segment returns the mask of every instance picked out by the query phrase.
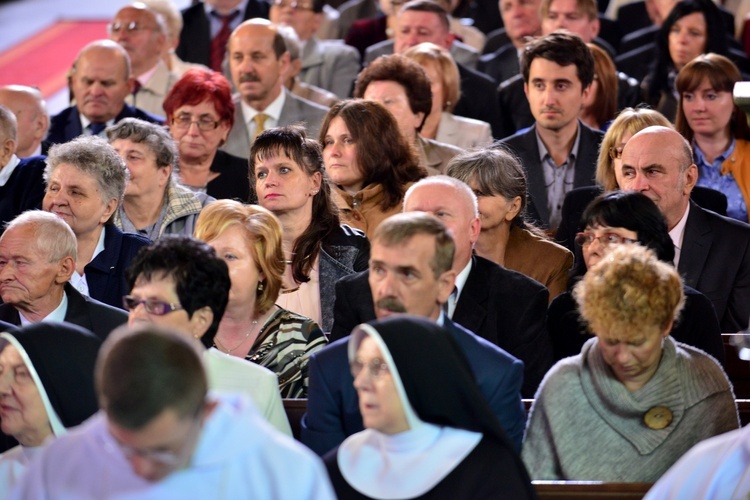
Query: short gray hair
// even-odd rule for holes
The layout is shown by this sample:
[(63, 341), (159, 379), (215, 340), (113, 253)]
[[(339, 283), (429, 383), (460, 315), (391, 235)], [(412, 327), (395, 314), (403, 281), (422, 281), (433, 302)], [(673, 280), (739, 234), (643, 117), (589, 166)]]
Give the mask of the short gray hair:
[(102, 138), (95, 136), (81, 136), (69, 142), (55, 145), (50, 148), (44, 175), (45, 182), (48, 186), (52, 174), (59, 165), (64, 163), (73, 165), (84, 173), (93, 177), (97, 183), (102, 194), (102, 199), (105, 204), (115, 198), (119, 204), (122, 200), (129, 175), (124, 161), (114, 149)]
[(479, 217), (478, 203), (476, 195), (467, 184), (460, 180), (446, 175), (436, 175), (424, 178), (413, 184), (406, 192), (404, 196), (403, 206), (405, 207), (408, 199), (415, 189), (422, 186), (429, 185), (443, 185), (452, 187), (460, 193), (464, 193), (465, 200), (469, 202), (467, 207), (474, 215), (474, 217)]
[(9, 139), (16, 141), (17, 139), (17, 120), (14, 113), (4, 106), (0, 105), (0, 137), (3, 141)]
[(167, 130), (162, 126), (158, 125), (134, 118), (126, 118), (121, 120), (116, 124), (107, 128), (106, 133), (110, 144), (116, 140), (128, 140), (140, 144), (144, 144), (155, 154), (157, 167), (164, 167), (171, 166), (176, 169), (177, 165), (178, 153), (177, 147), (174, 140)]
[(279, 33), (283, 37), (287, 51), (290, 55), (290, 60), (292, 61), (300, 59), (300, 43), (299, 38), (295, 30), (290, 26), (282, 25), (277, 28)]
[(47, 253), (49, 262), (56, 262), (68, 256), (77, 261), (77, 239), (72, 229), (64, 220), (49, 212), (38, 210), (30, 210), (24, 212), (6, 224), (4, 235), (8, 234), (9, 230), (27, 226), (33, 229), (34, 235), (30, 244), (36, 245), (37, 249)]

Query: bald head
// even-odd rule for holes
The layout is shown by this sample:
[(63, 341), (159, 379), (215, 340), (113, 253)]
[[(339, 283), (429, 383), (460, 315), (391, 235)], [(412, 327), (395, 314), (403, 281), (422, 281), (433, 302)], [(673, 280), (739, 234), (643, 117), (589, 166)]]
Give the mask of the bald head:
[(125, 99), (130, 92), (130, 66), (128, 54), (119, 44), (109, 40), (98, 40), (90, 43), (81, 50), (74, 65), (71, 76), (71, 84), (78, 111), (93, 123), (104, 123), (115, 118), (123, 108)]
[(670, 230), (678, 224), (684, 215), (688, 205), (692, 189), (695, 185), (698, 175), (697, 167), (693, 163), (691, 148), (687, 141), (674, 129), (661, 126), (652, 126), (644, 129), (634, 135), (626, 144), (623, 150), (621, 165), (615, 172), (617, 182), (622, 190), (632, 190), (641, 192), (653, 200), (664, 215)]
[(40, 147), (42, 141), (46, 135), (49, 125), (49, 118), (46, 108), (46, 104), (40, 91), (36, 88), (19, 85), (9, 85), (0, 88), (0, 105), (4, 106), (14, 113), (17, 123), (17, 138), (16, 155), (23, 158), (37, 154), (41, 154)]
[(120, 44), (127, 52), (130, 57), (133, 72), (136, 77), (153, 69), (158, 62), (167, 43), (167, 31), (163, 16), (150, 9), (143, 3), (136, 2), (119, 10), (109, 27), (109, 33), (110, 39)]
[(0, 170), (7, 165), (16, 149), (17, 126), (15, 116), (12, 111), (5, 107), (0, 105)]

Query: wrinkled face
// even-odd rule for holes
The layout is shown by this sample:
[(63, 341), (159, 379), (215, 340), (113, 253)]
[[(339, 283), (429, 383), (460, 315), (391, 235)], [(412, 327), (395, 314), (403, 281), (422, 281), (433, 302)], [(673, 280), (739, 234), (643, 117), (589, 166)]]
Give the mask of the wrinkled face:
[(313, 0), (282, 0), (280, 3), (272, 2), (269, 13), (269, 19), (273, 24), (291, 26), (295, 31), (301, 41), (306, 41), (316, 32), (323, 18), (323, 14), (313, 12)]
[(477, 196), (481, 227), (481, 231), (490, 231), (498, 228), (504, 225), (509, 225), (518, 213), (518, 209), (514, 207), (514, 201), (520, 208), (520, 197), (516, 197), (517, 201), (508, 199), (501, 195), (484, 194), (475, 179), (468, 183)]
[(89, 234), (103, 226), (117, 207), (119, 201), (115, 198), (107, 201), (103, 199), (104, 194), (100, 188), (96, 179), (91, 175), (82, 171), (74, 165), (66, 163), (61, 163), (52, 172), (42, 204), (44, 210), (53, 213), (64, 220), (79, 238)]
[(364, 175), (358, 163), (357, 154), (357, 146), (343, 118), (337, 116), (330, 121), (328, 129), (325, 135), (323, 147), (323, 158), (327, 173), (332, 182), (351, 192), (357, 192), (363, 188)]
[(568, 127), (576, 126), (578, 116), (582, 108), (584, 100), (591, 88), (583, 89), (577, 74), (577, 69), (575, 65), (561, 66), (552, 61), (538, 57), (531, 62), (529, 73), (529, 81), (524, 87), (530, 106), (538, 127), (553, 131), (559, 131)]
[(301, 166), (281, 152), (274, 156), (268, 157), (261, 161), (256, 158), (255, 177), (255, 188), (258, 198), (258, 203), (276, 214), (301, 212), (309, 216), (312, 212), (313, 197), (320, 189), (322, 177), (319, 171), (310, 176)]
[(437, 62), (425, 61), (422, 66), (429, 79), (432, 93), (432, 108), (430, 114), (432, 116), (439, 116), (445, 106), (445, 93), (448, 89), (444, 89), (442, 76)]
[[(214, 155), (220, 146), (226, 141), (230, 128), (226, 122), (221, 120), (212, 101), (207, 100), (195, 105), (184, 105), (176, 109), (173, 118), (170, 132), (178, 146), (180, 162), (193, 163), (207, 159), (210, 155)], [(208, 130), (202, 130), (198, 127), (200, 122), (208, 123), (212, 122), (216, 124), (215, 128)], [(174, 123), (174, 118), (181, 121), (190, 120), (190, 125), (185, 128)]]
[(15, 115), (17, 122), (17, 154), (21, 155), (24, 152), (32, 152), (36, 141), (43, 139), (44, 129), (44, 120), (43, 115), (33, 97), (24, 92), (18, 92), (0, 88), (0, 105), (4, 106), (10, 110)]
[(611, 368), (616, 378), (631, 390), (637, 390), (648, 382), (657, 370), (661, 358), (664, 335), (656, 329), (649, 332), (635, 334), (634, 336), (626, 341), (610, 337), (604, 332), (596, 334), (599, 340), (599, 347), (605, 361)]
[(123, 54), (111, 50), (94, 48), (88, 51), (79, 58), (71, 78), (71, 85), (77, 107), (81, 114), (91, 121), (97, 123), (103, 123), (115, 118), (123, 108), (125, 99), (130, 93), (129, 81), (126, 75), (126, 68)]
[(164, 193), (171, 171), (170, 167), (157, 167), (156, 156), (149, 146), (143, 143), (137, 143), (127, 139), (117, 139), (110, 144), (124, 160), (129, 171), (130, 176), (126, 185), (125, 197), (134, 197), (147, 196), (156, 193)]
[(253, 304), (256, 299), (258, 283), (265, 278), (260, 270), (249, 248), (250, 242), (248, 242), (243, 229), (236, 225), (231, 225), (216, 238), (207, 242), (215, 250), (218, 257), (225, 261), (228, 267), (231, 281), (231, 287), (229, 295), (229, 304), (233, 305), (244, 304)]
[(629, 140), (623, 151), (621, 168), (615, 171), (617, 182), (623, 191), (632, 190), (643, 193), (655, 202), (667, 221), (668, 226), (671, 230), (683, 216), (688, 204), (690, 193), (697, 179), (697, 168), (693, 165), (681, 172), (681, 164), (684, 160), (680, 154), (679, 136), (653, 133), (638, 134)]
[(538, 35), (541, 31), (541, 21), (539, 12), (540, 0), (501, 0), (499, 4), (500, 11), (506, 31), (510, 39), (515, 43), (520, 43), (525, 37)]
[[(112, 21), (112, 25), (121, 29), (110, 30), (110, 39), (118, 43), (127, 51), (134, 69), (140, 68), (144, 71), (147, 71), (155, 66), (158, 61), (165, 43), (165, 35), (159, 32), (157, 21), (154, 14), (145, 9), (127, 6), (120, 10)], [(135, 30), (126, 29), (132, 22), (136, 28)]]
[(162, 275), (160, 276), (152, 276), (150, 280), (146, 280), (142, 275), (138, 277), (130, 293), (132, 297), (141, 300), (153, 300), (176, 305), (180, 308), (160, 316), (151, 314), (146, 311), (144, 304), (140, 304), (130, 311), (128, 317), (128, 325), (132, 327), (140, 323), (151, 323), (168, 327), (191, 337), (201, 338), (210, 325), (202, 323), (199, 315), (194, 313), (191, 319), (187, 312), (181, 307), (174, 280), (170, 277)]
[(52, 434), (50, 423), (39, 391), (33, 379), (18, 350), (12, 344), (7, 344), (0, 353), (0, 417), (2, 433), (15, 437), (23, 444), (30, 446), (38, 446), (44, 438)]
[(389, 246), (382, 244), (378, 239), (373, 242), (369, 264), (369, 282), (374, 302), (376, 316), (381, 319), (395, 313), (404, 313), (436, 319), (439, 315), (441, 304), (446, 301), (452, 290), (453, 282), (448, 285), (443, 276), (436, 279), (430, 265), (435, 253), (435, 237), (428, 235), (418, 234), (401, 244)]
[(637, 232), (625, 228), (604, 226), (596, 225), (598, 226), (587, 226), (584, 231), (591, 234), (594, 237), (590, 243), (586, 243), (582, 245), (582, 252), (587, 269), (591, 269), (595, 265), (616, 245), (621, 243), (617, 242), (618, 237), (630, 240), (637, 241), (638, 237)]
[(409, 195), (404, 202), (404, 212), (421, 211), (435, 216), (443, 222), (453, 236), (455, 244), (454, 270), (459, 273), (471, 258), (472, 248), (478, 237), (481, 225), (479, 218), (475, 216), (469, 199), (452, 186), (437, 184), (416, 187)]
[(281, 78), (289, 64), (289, 57), (288, 52), (277, 58), (273, 48), (274, 33), (265, 27), (252, 25), (239, 28), (235, 31), (228, 44), (231, 75), (235, 86), (242, 98), (247, 104), (262, 103), (264, 107), (271, 103), (281, 92)]
[[(354, 386), (357, 391), (360, 410), (364, 426), (390, 435), (400, 433), (409, 429), (402, 402), (399, 397), (393, 377), (384, 362), (382, 354), (374, 340), (367, 336), (362, 341), (357, 352), (355, 362), (363, 366), (354, 379)], [(371, 367), (380, 367), (374, 369), (378, 375), (371, 374)]]
[(446, 49), (450, 49), (453, 39), (453, 37), (442, 23), (438, 14), (432, 12), (410, 11), (406, 11), (399, 14), (396, 23), (396, 30), (394, 38), (394, 53), (401, 54), (410, 48), (421, 43), (430, 42)]
[(17, 308), (23, 310), (32, 307), (46, 298), (65, 283), (69, 277), (64, 271), (62, 262), (50, 262), (49, 255), (45, 249), (39, 249), (35, 243), (36, 235), (32, 226), (22, 225), (5, 231), (0, 239), (0, 296), (4, 303), (13, 305)]
[(668, 40), (670, 56), (675, 66), (678, 71), (686, 64), (705, 51), (707, 40), (707, 28), (705, 18), (703, 14), (699, 12), (694, 12), (679, 19), (675, 22), (670, 30)]
[(417, 132), (417, 128), (420, 127), (424, 118), (424, 112), (414, 113), (410, 106), (406, 90), (402, 85), (394, 81), (386, 80), (370, 82), (363, 94), (364, 99), (372, 100), (380, 103), (386, 107), (394, 116), (403, 136), (411, 143), (416, 139)]
[(591, 42), (597, 35), (600, 27), (598, 18), (591, 19), (583, 10), (579, 9), (577, 0), (552, 0), (546, 18), (542, 19), (542, 34), (546, 35), (560, 29), (564, 29), (579, 35), (586, 43)]
[(148, 481), (154, 482), (162, 480), (170, 474), (187, 466), (198, 442), (202, 425), (202, 417), (180, 417), (172, 408), (168, 408), (140, 429), (134, 430), (117, 425), (112, 419), (108, 418), (108, 429), (110, 434), (131, 466), (134, 473)]
[(728, 137), (730, 133), (730, 123), (734, 110), (734, 106), (732, 93), (725, 91), (717, 91), (712, 88), (710, 82), (705, 80), (693, 92), (682, 92), (682, 106), (689, 126), (696, 135), (707, 137), (724, 135)]

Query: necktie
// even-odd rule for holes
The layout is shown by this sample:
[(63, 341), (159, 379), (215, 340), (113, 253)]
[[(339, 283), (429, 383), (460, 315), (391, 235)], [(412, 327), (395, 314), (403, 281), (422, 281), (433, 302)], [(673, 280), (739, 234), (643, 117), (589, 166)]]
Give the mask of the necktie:
[(132, 95), (134, 96), (138, 93), (142, 86), (142, 85), (139, 80), (135, 79), (133, 84)]
[(222, 15), (213, 10), (211, 14), (222, 22), (221, 28), (211, 42), (210, 53), (210, 66), (214, 71), (221, 72), (221, 68), (228, 40), (231, 33), (230, 24), (240, 13), (236, 10), (228, 15)]
[(450, 309), (453, 302), (454, 302), (457, 295), (457, 291), (458, 291), (456, 286), (454, 286), (453, 290), (447, 301), (443, 303), (442, 308), (445, 315), (450, 318), (452, 316), (450, 313)]
[(267, 119), (268, 119), (268, 115), (262, 113), (258, 113), (253, 117), (253, 121), (256, 125), (254, 134), (252, 138), (253, 142), (259, 134), (265, 130), (264, 126)]
[(92, 136), (98, 136), (106, 127), (106, 123), (90, 123), (87, 128), (90, 130)]

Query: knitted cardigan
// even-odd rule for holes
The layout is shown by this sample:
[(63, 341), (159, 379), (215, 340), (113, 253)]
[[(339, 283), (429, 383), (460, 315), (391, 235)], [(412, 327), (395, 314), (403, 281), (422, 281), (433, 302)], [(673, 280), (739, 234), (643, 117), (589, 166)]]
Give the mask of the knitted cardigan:
[[(720, 366), (710, 357), (701, 351), (667, 337), (664, 342), (662, 358), (655, 374), (641, 389), (631, 392), (617, 379), (603, 358), (596, 337), (587, 341), (579, 355), (561, 360), (548, 372), (537, 393), (530, 415), (522, 451), (522, 456), (532, 479), (588, 480), (618, 482), (654, 482), (678, 459), (695, 444), (704, 439), (738, 428), (739, 422), (731, 386)], [(660, 430), (649, 429), (644, 423), (643, 415), (654, 406), (668, 407), (674, 416), (671, 424)]]

